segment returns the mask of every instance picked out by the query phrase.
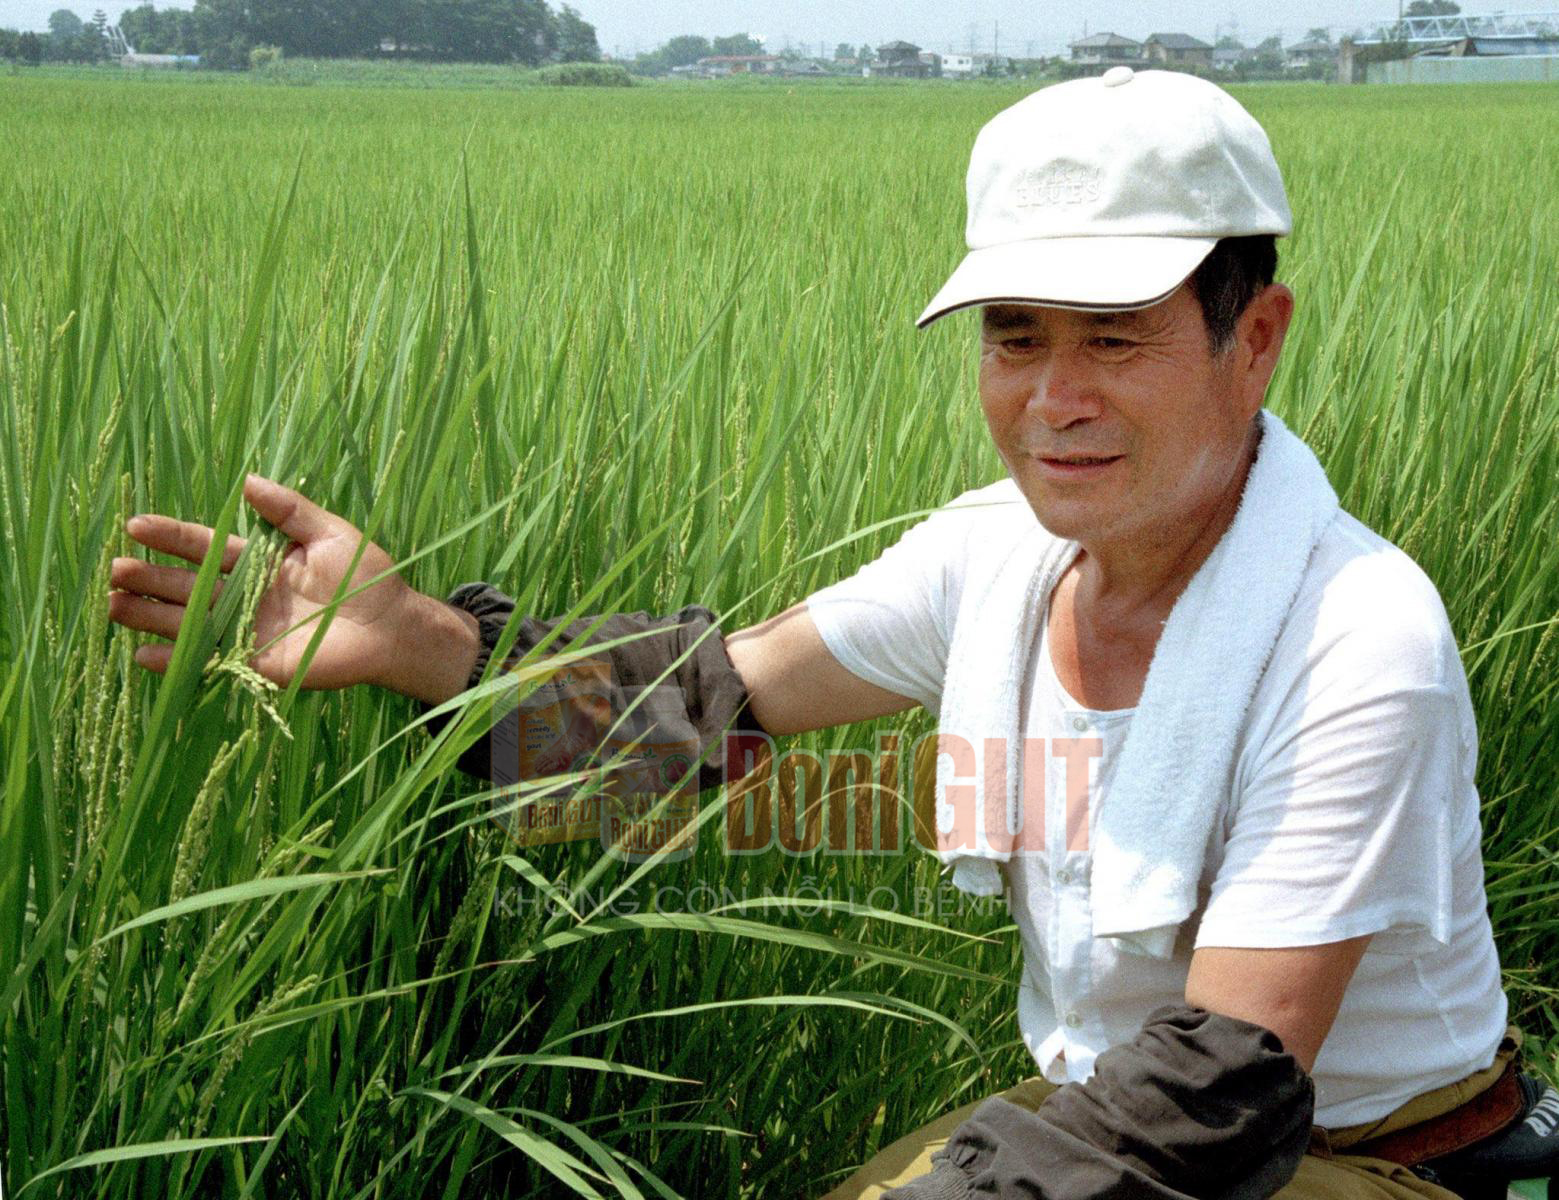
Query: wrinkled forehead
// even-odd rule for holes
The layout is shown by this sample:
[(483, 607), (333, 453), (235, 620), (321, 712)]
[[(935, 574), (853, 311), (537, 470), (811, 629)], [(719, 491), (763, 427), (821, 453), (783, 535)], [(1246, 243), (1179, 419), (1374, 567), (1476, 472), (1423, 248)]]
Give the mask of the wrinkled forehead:
[(995, 303), (981, 307), (981, 328), (987, 333), (1009, 332), (1013, 330), (1065, 326), (1079, 326), (1092, 329), (1132, 330), (1162, 325), (1166, 315), (1163, 303), (1145, 309), (1085, 311), (1042, 305)]

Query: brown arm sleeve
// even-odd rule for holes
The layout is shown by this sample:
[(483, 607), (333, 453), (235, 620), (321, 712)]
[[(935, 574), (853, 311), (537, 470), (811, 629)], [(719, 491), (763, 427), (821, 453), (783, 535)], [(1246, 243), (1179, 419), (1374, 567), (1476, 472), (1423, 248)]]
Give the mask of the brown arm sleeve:
[[(594, 654), (587, 666), (563, 672), (547, 683), (546, 702), (559, 715), (557, 753), (542, 756), (552, 770), (566, 770), (569, 753), (594, 751), (596, 742), (612, 731), (618, 741), (635, 740), (661, 755), (674, 773), (677, 761), (698, 762), (698, 787), (716, 787), (727, 779), (721, 741), (728, 732), (768, 737), (749, 710), (747, 689), (728, 657), (721, 632), (708, 609), (691, 605), (669, 616), (655, 617), (643, 612), (580, 618), (565, 625), (547, 645), (560, 651), (599, 621), (599, 628), (581, 643), (588, 647), (626, 637), (634, 639)], [(523, 706), (498, 719), (491, 732), (474, 742), (456, 762), (462, 771), (498, 785), (511, 784), (525, 776), (518, 757), (518, 742), (535, 732), (524, 727), (528, 712)], [(467, 686), (477, 683), (515, 607), (512, 599), (488, 583), (467, 583), (453, 590), (447, 601), (476, 617), (482, 647)], [(508, 659), (515, 662), (544, 641), (560, 623), (524, 617)], [(436, 732), (448, 718), (430, 721), (430, 730)], [(668, 791), (675, 778), (661, 780)]]
[(968, 1200), (983, 1196), (1017, 1196), (1063, 1200), (1186, 1200), (1265, 1200), (1292, 1178), (1309, 1143), (1314, 1104), (1313, 1082), (1271, 1031), (1257, 1025), (1182, 1004), (1155, 1009), (1136, 1038), (1101, 1054), (1089, 1081), (1062, 1086), (1033, 1112), (998, 1097), (985, 1101), (951, 1136), (945, 1149), (933, 1156), (934, 1172), (886, 1193), (883, 1200)]

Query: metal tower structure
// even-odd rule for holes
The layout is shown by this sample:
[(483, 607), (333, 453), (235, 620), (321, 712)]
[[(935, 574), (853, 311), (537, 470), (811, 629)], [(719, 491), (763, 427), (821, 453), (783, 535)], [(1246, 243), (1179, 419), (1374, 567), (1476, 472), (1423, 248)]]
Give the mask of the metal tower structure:
[(1334, 26), (1333, 32), (1340, 36), (1351, 36), (1356, 45), (1378, 44), (1389, 42), (1425, 43), (1450, 41), (1466, 38), (1508, 38), (1559, 39), (1559, 11), (1510, 14), (1407, 17), (1397, 21), (1383, 22), (1349, 30)]

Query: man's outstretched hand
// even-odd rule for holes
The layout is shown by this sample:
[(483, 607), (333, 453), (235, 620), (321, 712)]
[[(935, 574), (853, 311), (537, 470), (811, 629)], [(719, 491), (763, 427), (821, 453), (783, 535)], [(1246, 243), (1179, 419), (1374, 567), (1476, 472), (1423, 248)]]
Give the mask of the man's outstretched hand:
[[(411, 588), (396, 574), (391, 574), (347, 599), (338, 608), (301, 682), (304, 688), (333, 689), (366, 683), (386, 687), (434, 704), (463, 691), (478, 650), (476, 619)], [(290, 685), (318, 625), (311, 619), (333, 599), (350, 569), (349, 592), (393, 567), (392, 559), (377, 545), (369, 542), (352, 570), (363, 535), (355, 526), (278, 483), (250, 474), (243, 495), (256, 512), (292, 540), (257, 608), (252, 642), (261, 649), (250, 665), (280, 687)], [(193, 569), (158, 565), (133, 558), (114, 558), (110, 576), (109, 618), (127, 628), (174, 639), (197, 577)], [(211, 544), (212, 528), (160, 515), (136, 515), (125, 524), (129, 536), (147, 547), (198, 565)], [(136, 649), (135, 662), (157, 673), (165, 672), (174, 646), (155, 642)], [(246, 542), (235, 535), (228, 538), (220, 569), (230, 572)]]

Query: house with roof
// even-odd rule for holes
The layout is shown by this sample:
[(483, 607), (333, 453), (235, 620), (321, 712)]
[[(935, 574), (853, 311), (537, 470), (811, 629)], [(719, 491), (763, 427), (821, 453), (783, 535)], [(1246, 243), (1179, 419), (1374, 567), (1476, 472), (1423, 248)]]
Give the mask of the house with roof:
[(865, 72), (873, 76), (912, 78), (928, 78), (934, 73), (932, 65), (922, 60), (920, 47), (904, 41), (893, 41), (877, 47), (875, 60)]
[[(935, 74), (948, 78), (967, 78), (973, 74), (973, 59), (970, 54), (950, 52), (943, 54), (935, 54), (936, 69)], [(922, 52), (922, 59), (926, 58), (931, 52)]]
[(1215, 72), (1233, 72), (1243, 64), (1253, 61), (1257, 56), (1257, 51), (1243, 46), (1217, 46), (1212, 53), (1212, 65)]
[(1151, 34), (1142, 45), (1142, 50), (1149, 62), (1155, 65), (1179, 68), (1197, 68), (1211, 70), (1213, 63), (1213, 46), (1187, 34), (1170, 32)]
[(1325, 40), (1310, 38), (1296, 43), (1285, 48), (1285, 68), (1291, 70), (1302, 70), (1318, 65), (1329, 67), (1335, 64), (1338, 56), (1338, 50), (1335, 44)]
[(763, 74), (768, 75), (780, 73), (782, 58), (776, 55), (716, 55), (699, 59), (691, 73), (710, 78), (723, 77), (735, 74)]
[(1120, 65), (1137, 66), (1145, 63), (1140, 42), (1110, 32), (1105, 32), (1082, 38), (1069, 44), (1072, 63), (1087, 65)]
[(986, 52), (950, 53), (940, 56), (940, 72), (943, 77), (964, 79), (980, 76), (1001, 75), (1007, 72), (1010, 60), (1003, 56)]

